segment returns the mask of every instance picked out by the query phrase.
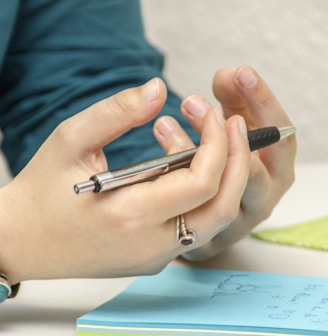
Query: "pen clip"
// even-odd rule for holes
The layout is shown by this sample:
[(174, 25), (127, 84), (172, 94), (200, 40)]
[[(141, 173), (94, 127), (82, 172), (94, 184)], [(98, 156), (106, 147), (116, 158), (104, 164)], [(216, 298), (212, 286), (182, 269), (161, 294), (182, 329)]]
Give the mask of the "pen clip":
[(94, 179), (97, 183), (99, 191), (103, 191), (110, 190), (124, 186), (134, 184), (140, 182), (151, 180), (153, 178), (163, 174), (167, 173), (169, 169), (168, 163), (164, 163), (156, 166), (143, 167), (139, 167), (139, 169), (130, 169), (113, 171), (95, 175)]
[(167, 156), (137, 164), (116, 170), (101, 173), (93, 175), (88, 181), (79, 183), (74, 185), (74, 189), (77, 194), (89, 191), (93, 191), (97, 193), (118, 188), (124, 186), (146, 181), (152, 180), (159, 176), (180, 168), (189, 167), (191, 161), (196, 152), (197, 148), (193, 148), (185, 151), (173, 154)]

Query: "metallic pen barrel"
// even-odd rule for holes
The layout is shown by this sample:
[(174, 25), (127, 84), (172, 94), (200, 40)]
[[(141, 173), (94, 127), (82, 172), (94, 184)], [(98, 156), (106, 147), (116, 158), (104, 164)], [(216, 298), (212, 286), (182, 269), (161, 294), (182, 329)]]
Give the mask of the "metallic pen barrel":
[[(188, 150), (152, 160), (126, 167), (110, 172), (105, 172), (96, 174), (90, 177), (88, 181), (82, 182), (74, 185), (74, 191), (78, 194), (90, 191), (96, 192), (97, 193), (118, 188), (124, 186), (146, 181), (149, 181), (159, 176), (181, 168), (189, 167), (197, 148), (193, 148)], [(248, 132), (249, 147), (251, 151), (255, 151), (273, 144), (295, 133), (296, 129), (294, 126), (277, 127), (273, 126), (253, 130)]]

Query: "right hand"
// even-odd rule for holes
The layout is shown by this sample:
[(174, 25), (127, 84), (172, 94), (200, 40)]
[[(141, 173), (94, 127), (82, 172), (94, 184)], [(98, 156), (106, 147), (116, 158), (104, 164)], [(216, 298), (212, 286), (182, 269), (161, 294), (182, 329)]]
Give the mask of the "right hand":
[[(227, 134), (219, 115), (213, 108), (208, 111), (201, 127), (201, 145), (188, 169), (180, 169), (163, 176), (152, 182), (141, 183), (100, 194), (91, 193), (76, 195), (73, 190), (74, 183), (85, 180), (95, 173), (108, 170), (107, 163), (102, 148), (128, 130), (146, 123), (160, 111), (166, 99), (166, 87), (160, 79), (154, 79), (143, 86), (126, 90), (104, 100), (61, 123), (45, 142), (29, 163), (13, 181), (0, 190), (0, 269), (8, 276), (11, 283), (33, 279), (103, 277), (118, 277), (158, 272), (174, 258), (190, 249), (202, 246), (220, 225), (224, 225), (224, 213), (214, 225), (203, 225), (199, 229), (197, 242), (189, 248), (181, 246), (176, 239), (176, 216), (203, 205), (217, 194), (224, 169), (229, 160)], [(232, 134), (232, 144), (236, 149), (235, 160), (248, 162), (249, 153), (247, 141), (240, 131), (241, 118), (232, 118), (228, 123), (228, 133)], [(175, 140), (162, 138), (162, 144), (168, 152), (186, 149), (177, 145), (181, 137), (178, 132)], [(247, 168), (238, 174), (240, 189), (247, 183)], [(207, 211), (205, 205), (197, 216)], [(235, 179), (232, 173), (231, 182)]]

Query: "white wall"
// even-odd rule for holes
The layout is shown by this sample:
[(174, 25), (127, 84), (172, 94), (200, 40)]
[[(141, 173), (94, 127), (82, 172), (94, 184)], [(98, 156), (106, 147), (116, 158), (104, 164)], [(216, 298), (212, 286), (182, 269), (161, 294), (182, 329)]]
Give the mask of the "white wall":
[(167, 54), (166, 74), (170, 82), (183, 96), (193, 93), (201, 93), (214, 102), (211, 90), (211, 79), (216, 70), (223, 67), (235, 68), (244, 64), (249, 64), (256, 68), (267, 81), (298, 128), (298, 161), (321, 160), (328, 160), (328, 145), (326, 139), (328, 118), (328, 0), (164, 0), (142, 0), (145, 20), (149, 38)]

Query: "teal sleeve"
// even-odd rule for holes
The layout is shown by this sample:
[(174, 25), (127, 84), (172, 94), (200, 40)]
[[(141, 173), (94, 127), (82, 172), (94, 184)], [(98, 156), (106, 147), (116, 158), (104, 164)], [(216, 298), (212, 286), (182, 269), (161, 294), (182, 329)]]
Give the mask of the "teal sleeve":
[[(163, 77), (163, 55), (149, 43), (145, 37), (139, 0), (99, 0), (95, 1), (85, 0), (34, 0), (21, 2), (12, 38), (6, 54), (0, 78), (0, 124), (3, 134), (2, 149), (8, 160), (11, 171), (15, 175), (21, 170), (52, 131), (61, 121), (91, 105), (95, 102), (128, 87), (139, 85), (156, 76)], [(112, 169), (162, 155), (163, 152), (152, 134), (152, 122), (144, 126), (132, 130), (105, 148), (106, 155)], [(198, 137), (180, 114), (180, 98), (169, 89), (168, 100), (161, 114), (173, 115), (179, 121), (197, 143)]]

